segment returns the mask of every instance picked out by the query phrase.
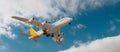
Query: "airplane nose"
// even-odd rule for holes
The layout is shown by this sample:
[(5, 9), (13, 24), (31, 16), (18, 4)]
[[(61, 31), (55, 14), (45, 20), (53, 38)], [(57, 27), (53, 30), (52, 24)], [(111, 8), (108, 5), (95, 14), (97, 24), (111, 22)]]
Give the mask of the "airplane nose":
[(72, 21), (72, 18), (69, 18), (70, 22)]
[(72, 18), (69, 19), (72, 21)]

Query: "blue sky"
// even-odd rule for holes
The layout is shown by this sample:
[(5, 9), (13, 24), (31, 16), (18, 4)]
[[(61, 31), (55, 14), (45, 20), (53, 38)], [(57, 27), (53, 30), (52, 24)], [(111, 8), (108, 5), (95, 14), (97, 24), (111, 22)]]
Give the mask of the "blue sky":
[[(120, 28), (120, 0), (105, 0), (107, 1), (101, 0), (51, 0), (47, 1), (43, 0), (20, 0), (22, 1), (16, 0), (18, 1), (14, 0), (8, 2), (8, 0), (0, 0), (0, 25), (1, 23), (0, 30), (0, 51), (3, 52), (42, 52), (119, 52), (120, 44), (119, 46), (120, 40), (120, 34), (119, 36), (120, 30), (119, 30)], [(71, 17), (73, 20), (71, 24), (72, 25), (67, 25), (61, 29), (61, 33), (62, 31), (65, 35), (64, 34), (65, 41), (60, 45), (62, 46), (58, 46), (55, 41), (53, 41), (51, 37), (45, 37), (45, 36), (38, 39), (38, 41), (40, 42), (36, 43), (32, 40), (31, 40), (26, 37), (25, 37), (18, 33), (21, 32), (29, 33), (29, 30), (30, 26), (16, 20), (11, 19), (11, 15), (12, 17), (13, 15), (29, 18), (35, 17), (38, 21), (42, 22), (46, 20), (47, 20), (51, 23), (52, 23), (58, 20), (67, 16)], [(33, 27), (37, 32), (38, 28), (34, 27)], [(108, 50), (109, 48), (109, 51)]]

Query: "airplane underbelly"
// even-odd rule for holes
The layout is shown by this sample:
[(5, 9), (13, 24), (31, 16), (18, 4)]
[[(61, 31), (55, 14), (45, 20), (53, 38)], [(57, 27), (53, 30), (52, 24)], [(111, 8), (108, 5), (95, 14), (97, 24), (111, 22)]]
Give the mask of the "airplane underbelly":
[(50, 31), (46, 32), (49, 34), (53, 34), (51, 33), (56, 34), (57, 31), (58, 33), (58, 29), (56, 28), (52, 28), (48, 30)]
[(67, 21), (62, 21), (57, 23), (57, 24), (54, 25), (57, 27), (62, 27), (70, 23), (70, 21), (69, 21), (65, 20)]

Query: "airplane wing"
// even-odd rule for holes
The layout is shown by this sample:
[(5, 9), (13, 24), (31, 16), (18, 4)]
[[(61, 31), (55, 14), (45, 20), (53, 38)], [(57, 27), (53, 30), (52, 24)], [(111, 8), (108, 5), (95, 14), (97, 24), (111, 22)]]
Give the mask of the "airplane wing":
[(59, 45), (61, 44), (62, 41), (63, 43), (64, 39), (61, 37), (53, 36), (55, 37), (52, 37), (55, 42)]
[[(12, 18), (19, 20), (23, 22), (28, 23), (29, 19), (18, 17), (16, 16), (12, 16)], [(30, 24), (37, 27), (41, 27), (42, 26), (41, 22), (33, 21), (28, 24)]]
[(58, 37), (52, 37), (55, 42), (59, 45), (60, 45), (60, 42)]

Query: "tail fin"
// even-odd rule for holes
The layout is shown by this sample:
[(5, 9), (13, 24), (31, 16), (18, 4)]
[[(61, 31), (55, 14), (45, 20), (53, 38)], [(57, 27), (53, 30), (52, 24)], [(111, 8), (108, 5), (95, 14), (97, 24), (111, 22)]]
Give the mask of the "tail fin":
[(34, 36), (38, 35), (36, 31), (32, 28), (30, 28), (30, 35)]
[(25, 36), (30, 37), (28, 38), (34, 40), (34, 42), (38, 42), (37, 38), (39, 37), (39, 36), (36, 31), (32, 28), (30, 28), (30, 36), (29, 34), (21, 33), (19, 33)]
[[(19, 33), (25, 36), (29, 37), (29, 39), (31, 39), (30, 37), (32, 37), (28, 34), (26, 34), (21, 32)], [(38, 40), (36, 39), (32, 39), (34, 42), (38, 42)]]

